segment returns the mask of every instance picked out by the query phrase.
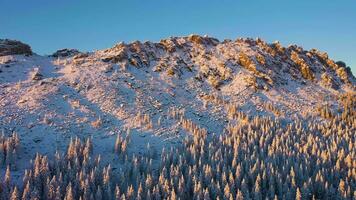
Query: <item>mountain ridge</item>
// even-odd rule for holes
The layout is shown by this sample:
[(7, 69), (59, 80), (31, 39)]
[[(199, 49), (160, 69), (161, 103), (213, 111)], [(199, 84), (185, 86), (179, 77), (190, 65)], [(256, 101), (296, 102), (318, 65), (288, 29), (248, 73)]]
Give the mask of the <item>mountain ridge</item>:
[[(12, 55), (0, 56), (0, 126), (6, 135), (16, 131), (23, 139), (25, 146), (33, 148), (27, 151), (31, 156), (37, 152), (50, 154), (57, 149), (66, 149), (65, 144), (73, 137), (85, 138), (92, 137), (95, 145), (102, 146), (99, 150), (101, 154), (108, 154), (111, 150), (106, 148), (114, 141), (114, 135), (129, 131), (133, 134), (132, 139), (136, 145), (132, 151), (140, 152), (148, 142), (155, 148), (160, 149), (164, 146), (180, 143), (184, 137), (198, 133), (217, 134), (224, 132), (237, 123), (246, 123), (254, 117), (267, 117), (288, 122), (311, 119), (326, 122), (331, 115), (341, 115), (342, 99), (347, 96), (353, 98), (355, 94), (355, 79), (350, 70), (341, 62), (337, 63), (328, 58), (327, 54), (314, 50), (306, 51), (297, 46), (282, 47), (279, 43), (268, 44), (260, 39), (244, 39), (219, 41), (212, 37), (193, 35), (185, 37), (175, 37), (164, 39), (157, 43), (136, 41), (128, 44), (120, 43), (111, 48), (85, 53), (72, 49), (62, 49), (50, 56), (28, 55)], [(25, 162), (19, 164), (19, 168), (26, 168)]]
[(74, 49), (62, 49), (49, 56), (41, 56), (28, 51), (29, 46), (17, 41), (0, 40), (0, 47), (5, 55), (0, 57), (0, 174), (4, 174), (0, 186), (0, 199), (44, 199), (166, 199), (295, 199), (351, 199), (355, 194), (355, 137), (356, 107), (355, 78), (343, 62), (334, 62), (327, 55), (316, 50), (306, 51), (297, 46), (283, 47), (278, 43), (268, 44), (259, 39), (244, 39), (219, 41), (213, 38), (193, 35), (166, 39), (157, 43), (147, 42), (120, 43), (111, 48), (84, 53)]

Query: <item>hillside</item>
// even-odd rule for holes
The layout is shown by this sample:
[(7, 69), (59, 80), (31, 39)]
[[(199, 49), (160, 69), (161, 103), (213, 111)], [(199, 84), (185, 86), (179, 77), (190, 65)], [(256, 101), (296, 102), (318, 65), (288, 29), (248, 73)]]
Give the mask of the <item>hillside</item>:
[[(19, 44), (4, 40), (0, 40), (0, 128), (7, 138), (15, 131), (20, 139), (21, 147), (13, 174), (16, 181), (23, 175), (23, 170), (32, 166), (29, 162), (38, 152), (52, 158), (56, 150), (64, 152), (71, 138), (79, 137), (82, 141), (90, 137), (95, 154), (101, 154), (104, 163), (110, 163), (114, 169), (120, 170), (120, 165), (113, 162), (118, 159), (113, 149), (118, 140), (125, 140), (130, 134), (128, 154), (145, 155), (148, 143), (151, 151), (160, 154), (163, 147), (167, 148), (183, 145), (189, 146), (185, 138), (198, 136), (203, 138), (228, 133), (255, 129), (267, 137), (274, 131), (285, 129), (290, 125), (289, 131), (303, 130), (304, 125), (312, 130), (310, 137), (320, 137), (312, 133), (325, 131), (331, 122), (343, 119), (348, 122), (339, 122), (345, 133), (351, 137), (355, 130), (354, 111), (355, 88), (356, 80), (347, 66), (342, 62), (335, 62), (326, 54), (315, 49), (307, 50), (295, 45), (284, 47), (278, 42), (269, 44), (259, 39), (218, 40), (207, 36), (190, 35), (186, 37), (175, 37), (164, 39), (157, 43), (136, 41), (128, 44), (120, 43), (111, 48), (92, 52), (81, 52), (71, 49), (60, 50), (50, 56), (41, 56), (32, 53), (29, 47), (24, 46), (26, 53), (10, 46)], [(293, 141), (300, 145), (309, 137), (306, 132), (305, 137), (291, 139), (282, 146)], [(316, 142), (324, 141), (326, 145), (331, 145), (330, 137), (318, 140), (314, 138)], [(355, 149), (352, 145), (346, 151), (355, 158)], [(324, 128), (310, 128), (308, 124), (316, 123)], [(354, 139), (347, 138), (344, 142), (355, 145)], [(251, 138), (243, 138), (248, 143), (252, 142)], [(306, 161), (305, 165), (312, 166), (312, 162)], [(269, 126), (270, 122), (275, 124), (275, 129)], [(356, 185), (349, 185), (352, 191)], [(229, 142), (225, 137), (224, 145)], [(4, 166), (0, 172), (6, 171)], [(152, 165), (158, 165), (158, 160)], [(347, 101), (349, 107), (344, 106)]]

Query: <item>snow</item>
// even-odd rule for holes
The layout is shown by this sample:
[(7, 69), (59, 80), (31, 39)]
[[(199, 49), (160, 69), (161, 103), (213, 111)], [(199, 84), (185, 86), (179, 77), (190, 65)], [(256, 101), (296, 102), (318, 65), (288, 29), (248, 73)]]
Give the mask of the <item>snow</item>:
[[(108, 161), (113, 160), (113, 147), (117, 134), (125, 134), (128, 128), (131, 132), (132, 140), (129, 151), (140, 154), (148, 142), (155, 150), (177, 143), (189, 133), (182, 129), (179, 119), (169, 117), (171, 108), (184, 109), (184, 117), (211, 133), (221, 133), (228, 122), (226, 105), (237, 105), (239, 110), (251, 115), (265, 115), (282, 118), (289, 120), (296, 116), (301, 117), (312, 115), (317, 105), (328, 103), (334, 105), (338, 94), (354, 90), (344, 84), (339, 91), (324, 87), (317, 82), (294, 80), (287, 70), (288, 64), (269, 69), (258, 65), (258, 70), (270, 75), (278, 82), (267, 90), (254, 90), (246, 80), (257, 75), (232, 60), (242, 51), (249, 56), (255, 56), (261, 50), (244, 42), (240, 43), (234, 42), (220, 43), (216, 46), (198, 45), (189, 41), (185, 38), (171, 38), (166, 42), (177, 50), (171, 53), (157, 44), (151, 43), (120, 44), (114, 48), (90, 53), (85, 57), (74, 59), (73, 56), (56, 58), (36, 55), (28, 56), (0, 56), (0, 126), (7, 135), (14, 131), (20, 135), (22, 148), (18, 165), (19, 172), (26, 168), (26, 164), (38, 152), (50, 156), (57, 150), (64, 151), (71, 137), (83, 138), (92, 137), (95, 148)], [(221, 72), (221, 63), (231, 70), (232, 78), (224, 81), (218, 90), (210, 86), (206, 80), (199, 81), (194, 78), (201, 73)], [(133, 55), (147, 57), (149, 65), (141, 64), (134, 66), (124, 59), (115, 63), (105, 62), (102, 59), (107, 57), (121, 55), (124, 51), (130, 59)], [(159, 63), (164, 63), (169, 67), (173, 67), (177, 73), (171, 77), (165, 71), (159, 72), (155, 71), (155, 66)], [(147, 128), (147, 124), (137, 123), (137, 113), (147, 114), (152, 122), (152, 127)], [(284, 113), (280, 117), (265, 107), (268, 102)], [(33, 80), (32, 75), (37, 70), (41, 76), (40, 80)], [(268, 62), (272, 63), (271, 57), (266, 56)], [(187, 66), (192, 66), (192, 71), (187, 70)], [(320, 69), (323, 65), (316, 64)]]

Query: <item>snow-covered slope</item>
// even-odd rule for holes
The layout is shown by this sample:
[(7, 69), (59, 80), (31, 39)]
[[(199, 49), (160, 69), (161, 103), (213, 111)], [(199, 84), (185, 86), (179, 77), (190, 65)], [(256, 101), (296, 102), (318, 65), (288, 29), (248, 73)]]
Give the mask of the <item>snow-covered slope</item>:
[[(328, 58), (327, 54), (314, 50), (307, 51), (294, 45), (285, 48), (278, 43), (268, 44), (261, 40), (244, 39), (219, 41), (213, 38), (192, 35), (187, 37), (176, 37), (162, 40), (158, 43), (137, 41), (129, 44), (120, 43), (109, 49), (86, 53), (80, 53), (74, 50), (61, 50), (52, 56), (26, 55), (8, 55), (0, 57), (0, 127), (6, 135), (14, 131), (20, 135), (24, 155), (32, 159), (35, 152), (52, 153), (57, 149), (64, 149), (69, 139), (76, 136), (83, 138), (92, 136), (94, 144), (101, 155), (108, 155), (103, 159), (111, 159), (110, 154), (117, 133), (131, 131), (134, 146), (129, 150), (139, 152), (149, 142), (154, 149), (177, 142), (193, 131), (194, 127), (199, 127), (209, 133), (221, 133), (228, 124), (235, 123), (233, 115), (261, 115), (275, 117), (287, 122), (297, 118), (305, 118), (318, 116), (320, 107), (327, 105), (336, 113), (340, 96), (347, 92), (355, 93), (355, 80), (349, 68)], [(25, 160), (19, 167), (25, 167)]]

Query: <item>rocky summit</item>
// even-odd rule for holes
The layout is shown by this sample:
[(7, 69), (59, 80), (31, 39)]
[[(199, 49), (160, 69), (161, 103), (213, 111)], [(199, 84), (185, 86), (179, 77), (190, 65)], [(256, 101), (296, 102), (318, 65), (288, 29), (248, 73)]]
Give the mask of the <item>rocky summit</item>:
[(17, 55), (21, 54), (26, 55), (32, 55), (32, 51), (30, 46), (19, 41), (6, 39), (0, 39), (0, 56), (13, 55)]

